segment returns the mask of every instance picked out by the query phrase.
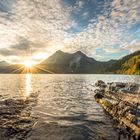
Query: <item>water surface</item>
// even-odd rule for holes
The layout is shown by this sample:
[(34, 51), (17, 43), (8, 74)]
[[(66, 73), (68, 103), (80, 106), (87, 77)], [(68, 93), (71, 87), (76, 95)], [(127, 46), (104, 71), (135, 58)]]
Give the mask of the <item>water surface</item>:
[(106, 82), (131, 82), (140, 83), (140, 76), (116, 75), (43, 75), (32, 75), (28, 74), (26, 75), (0, 75), (0, 94), (5, 98), (21, 99), (25, 101), (30, 98), (32, 99), (28, 109), (32, 116), (36, 117), (36, 121), (31, 134), (27, 139), (30, 140), (119, 140), (120, 136), (117, 129), (113, 124), (112, 120), (103, 110), (96, 102), (94, 98), (94, 89), (95, 89), (94, 85), (97, 80), (102, 80)]

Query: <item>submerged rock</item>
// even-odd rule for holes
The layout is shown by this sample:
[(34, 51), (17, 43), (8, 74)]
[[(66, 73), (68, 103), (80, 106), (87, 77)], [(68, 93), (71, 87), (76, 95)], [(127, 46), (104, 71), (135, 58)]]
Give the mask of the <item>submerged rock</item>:
[(30, 98), (27, 100), (15, 99), (10, 99), (12, 98), (3, 100), (0, 103), (0, 136), (0, 140), (10, 140), (8, 139), (14, 140), (18, 140), (18, 139), (22, 140), (29, 136), (31, 132), (33, 126), (35, 122), (35, 118), (30, 115), (30, 111), (27, 109), (30, 108), (30, 104), (32, 105), (34, 101), (31, 101), (30, 99)]
[(102, 84), (106, 84), (102, 81), (98, 81), (95, 85), (97, 87), (99, 87), (99, 89), (96, 89), (95, 96), (96, 101), (115, 119), (116, 120), (129, 132), (129, 137), (136, 140), (140, 139), (140, 95), (139, 88), (140, 90), (140, 85), (133, 83), (126, 83), (118, 82), (108, 83), (105, 88), (106, 89), (102, 90)]

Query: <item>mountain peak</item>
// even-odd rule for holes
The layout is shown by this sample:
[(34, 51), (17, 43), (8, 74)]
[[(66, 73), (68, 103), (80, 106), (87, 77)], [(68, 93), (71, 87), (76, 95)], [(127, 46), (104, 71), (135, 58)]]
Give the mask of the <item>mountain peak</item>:
[(63, 51), (59, 50), (57, 50), (56, 53), (65, 53)]
[(5, 62), (7, 61), (1, 60), (0, 61), (0, 66), (9, 66), (9, 63)]
[(82, 52), (82, 51), (78, 51), (73, 54), (77, 54), (81, 56), (85, 56), (87, 55)]
[[(75, 54), (85, 56), (87, 55), (85, 54), (81, 51), (76, 51), (78, 52), (72, 53)], [(58, 50), (54, 53), (57, 54), (59, 54), (66, 53), (60, 50)]]

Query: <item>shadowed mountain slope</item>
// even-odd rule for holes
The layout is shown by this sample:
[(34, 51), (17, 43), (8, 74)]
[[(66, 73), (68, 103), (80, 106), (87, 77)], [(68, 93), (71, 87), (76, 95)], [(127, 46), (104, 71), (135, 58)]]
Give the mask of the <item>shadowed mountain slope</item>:
[(59, 51), (56, 52), (48, 58), (40, 63), (36, 65), (32, 68), (30, 69), (25, 67), (25, 66), (17, 64), (13, 65), (9, 64), (8, 63), (4, 61), (0, 61), (0, 73), (53, 73), (72, 74), (103, 74), (107, 73), (118, 74), (140, 74), (140, 51), (137, 51), (118, 60), (112, 60), (104, 62), (98, 61), (93, 58), (87, 56), (87, 55), (80, 51), (78, 51), (74, 53), (66, 53), (59, 50)]

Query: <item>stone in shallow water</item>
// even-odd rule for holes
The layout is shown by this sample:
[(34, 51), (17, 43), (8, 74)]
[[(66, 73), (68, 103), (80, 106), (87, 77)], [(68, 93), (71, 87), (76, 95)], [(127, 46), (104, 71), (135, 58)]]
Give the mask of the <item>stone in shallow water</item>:
[(99, 87), (102, 86), (106, 85), (105, 82), (101, 81), (103, 80), (98, 80), (95, 84), (95, 86)]
[(102, 99), (104, 97), (102, 93), (98, 93), (97, 94), (96, 93), (94, 97), (96, 98), (94, 99)]
[(0, 137), (0, 140), (10, 139), (13, 140), (18, 140), (16, 139), (24, 140), (29, 134), (35, 122), (33, 117), (30, 116), (30, 110), (27, 108), (29, 107), (31, 102), (30, 102), (26, 100), (26, 101), (19, 99), (6, 99), (2, 101), (0, 105), (0, 126), (2, 130), (3, 134), (3, 138)]

